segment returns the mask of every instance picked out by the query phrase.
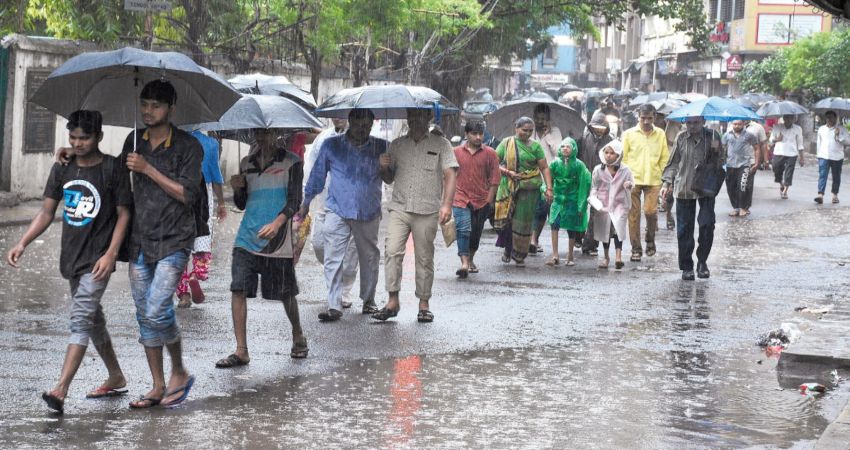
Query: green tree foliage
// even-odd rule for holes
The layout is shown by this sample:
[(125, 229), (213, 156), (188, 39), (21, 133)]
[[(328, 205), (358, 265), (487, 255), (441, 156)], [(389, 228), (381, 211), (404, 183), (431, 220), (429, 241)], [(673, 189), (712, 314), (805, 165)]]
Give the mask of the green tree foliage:
[(746, 63), (737, 77), (742, 90), (750, 92), (768, 92), (780, 95), (787, 91), (795, 91), (813, 99), (829, 96), (850, 96), (850, 55), (850, 30), (842, 30), (829, 33), (817, 33), (796, 42), (792, 45), (759, 62)]
[(844, 30), (839, 32), (825, 33), (818, 33), (798, 41), (786, 50), (787, 70), (782, 80), (782, 87), (789, 90), (804, 91), (813, 97), (840, 96), (845, 97), (850, 95), (850, 70), (850, 31)]
[(787, 71), (788, 62), (783, 51), (780, 51), (760, 61), (751, 61), (744, 64), (741, 70), (736, 77), (740, 88), (743, 92), (761, 92), (770, 93), (778, 96), (783, 94), (783, 90), (781, 84)]

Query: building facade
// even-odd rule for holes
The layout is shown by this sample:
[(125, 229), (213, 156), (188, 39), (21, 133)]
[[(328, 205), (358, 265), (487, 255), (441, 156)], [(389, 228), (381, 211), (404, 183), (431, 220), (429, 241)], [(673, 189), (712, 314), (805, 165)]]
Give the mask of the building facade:
[(831, 31), (833, 17), (801, 0), (704, 0), (706, 18), (713, 27), (709, 38), (715, 48), (712, 56), (702, 55), (687, 45), (690, 38), (683, 32), (674, 30), (678, 20), (627, 15), (619, 27), (606, 25), (600, 19), (597, 23), (601, 36), (599, 43), (586, 36), (579, 52), (580, 57), (579, 68), (588, 85), (638, 89), (646, 91), (661, 91), (695, 92), (720, 96), (738, 93), (735, 77), (745, 62), (762, 59), (778, 50), (814, 33)]

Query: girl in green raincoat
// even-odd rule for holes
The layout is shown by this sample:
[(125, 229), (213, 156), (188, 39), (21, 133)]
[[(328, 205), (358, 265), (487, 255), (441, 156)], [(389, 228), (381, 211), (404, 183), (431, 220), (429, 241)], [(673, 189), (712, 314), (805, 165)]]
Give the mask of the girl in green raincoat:
[(550, 171), (553, 182), (554, 197), (550, 208), (549, 223), (551, 227), (552, 254), (546, 264), (552, 266), (559, 264), (558, 241), (558, 233), (560, 228), (564, 228), (568, 231), (569, 241), (566, 266), (574, 266), (573, 253), (576, 240), (587, 230), (589, 217), (587, 200), (591, 186), (591, 174), (582, 161), (577, 159), (577, 142), (569, 136), (560, 142), (558, 150), (559, 158), (550, 163)]

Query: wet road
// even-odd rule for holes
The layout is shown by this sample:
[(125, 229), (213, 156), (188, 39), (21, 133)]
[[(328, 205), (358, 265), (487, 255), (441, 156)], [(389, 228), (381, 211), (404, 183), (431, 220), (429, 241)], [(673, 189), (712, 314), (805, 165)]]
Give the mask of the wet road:
[[(250, 367), (217, 371), (212, 363), (233, 351), (229, 301), (229, 246), (240, 216), (234, 214), (221, 226), (206, 303), (179, 312), (189, 369), (199, 378), (187, 404), (174, 410), (131, 411), (126, 408), (129, 397), (102, 401), (84, 400), (84, 393), (101, 382), (106, 373), (92, 350), (73, 383), (63, 418), (49, 414), (37, 394), (56, 382), (67, 337), (67, 284), (57, 272), (58, 225), (27, 250), (22, 271), (0, 268), (0, 409), (0, 448), (135, 448), (155, 446), (190, 448), (211, 444), (236, 448), (351, 447), (412, 448), (452, 447), (547, 448), (809, 448), (848, 400), (848, 387), (841, 383), (820, 398), (803, 396), (777, 376), (776, 362), (754, 345), (756, 335), (790, 321), (805, 331), (814, 319), (794, 312), (795, 305), (846, 303), (850, 224), (850, 209), (832, 205), (816, 207), (811, 201), (816, 173), (808, 167), (798, 171), (790, 200), (781, 201), (768, 174), (759, 172), (752, 217), (730, 221), (725, 193), (718, 197), (718, 223), (709, 281), (681, 282), (676, 268), (675, 235), (667, 230), (659, 232), (659, 254), (619, 271), (597, 271), (595, 258), (578, 257), (576, 267), (545, 268), (543, 257), (530, 258), (525, 269), (501, 264), (493, 233), (486, 233), (479, 256), (480, 273), (463, 281), (455, 280), (456, 248), (438, 250), (437, 274), (431, 306), (437, 318), (433, 324), (416, 324), (412, 258), (408, 257), (401, 312), (397, 320), (376, 324), (353, 307), (339, 323), (321, 324), (314, 318), (323, 308), (324, 282), (309, 247), (298, 269), (302, 315), (311, 349), (307, 361), (289, 360), (289, 327), (279, 303), (257, 299), (249, 304)], [(148, 391), (149, 375), (140, 346), (126, 279), (126, 265), (119, 266), (104, 301), (110, 330), (133, 397)], [(0, 247), (5, 252), (24, 228), (0, 228)]]

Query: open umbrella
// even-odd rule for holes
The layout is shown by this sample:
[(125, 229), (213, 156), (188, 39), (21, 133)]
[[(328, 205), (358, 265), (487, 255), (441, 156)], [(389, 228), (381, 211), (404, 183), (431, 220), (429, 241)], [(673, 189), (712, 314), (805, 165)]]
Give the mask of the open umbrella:
[(814, 104), (813, 111), (817, 113), (824, 113), (831, 110), (840, 115), (847, 115), (850, 111), (850, 100), (838, 97), (827, 97)]
[(690, 117), (701, 117), (707, 120), (714, 120), (724, 122), (739, 120), (761, 120), (761, 117), (734, 101), (720, 97), (715, 96), (702, 100), (695, 101), (679, 108), (674, 111), (665, 118), (668, 120), (674, 120), (683, 122)]
[(580, 101), (584, 99), (585, 95), (584, 91), (572, 91), (564, 93), (561, 98), (560, 102), (568, 102), (574, 100), (578, 100)]
[(755, 105), (756, 109), (769, 101), (776, 100), (776, 97), (770, 94), (764, 93), (747, 93), (738, 97), (738, 101), (742, 103), (742, 104), (751, 103)]
[(687, 92), (689, 93), (681, 94), (681, 95), (685, 100), (689, 102), (693, 102), (706, 99), (710, 97), (702, 93), (694, 92)]
[(787, 115), (792, 115), (807, 114), (809, 110), (793, 101), (784, 100), (782, 101), (770, 101), (761, 106), (757, 112), (760, 116), (775, 118)]
[(140, 89), (149, 81), (161, 79), (168, 81), (174, 86), (177, 94), (177, 107), (169, 120), (177, 125), (218, 120), (239, 98), (239, 94), (222, 78), (213, 72), (198, 65), (188, 56), (174, 52), (151, 52), (129, 47), (113, 51), (84, 53), (71, 58), (50, 74), (30, 100), (64, 117), (77, 110), (84, 109), (101, 111), (105, 124), (135, 128)]
[(648, 102), (653, 105), (658, 113), (666, 115), (686, 105), (688, 102), (681, 100), (669, 98), (668, 99)]
[(318, 106), (313, 97), (310, 93), (299, 88), (293, 84), (284, 76), (279, 75), (275, 76), (266, 75), (261, 73), (248, 74), (238, 75), (228, 80), (231, 85), (238, 90), (243, 93), (266, 95), (278, 95), (286, 97), (296, 101), (305, 108), (314, 109)]
[(266, 95), (243, 94), (241, 99), (234, 104), (217, 122), (199, 124), (196, 128), (205, 131), (239, 130), (261, 128), (296, 129), (304, 129), (321, 128), (325, 126), (309, 112), (294, 101), (286, 97)]
[(418, 86), (392, 85), (377, 85), (345, 89), (336, 93), (323, 102), (315, 111), (316, 116), (322, 117), (347, 119), (351, 109), (368, 109), (372, 111), (377, 119), (407, 119), (406, 109), (410, 108), (427, 109), (434, 109), (437, 122), (441, 113), (447, 113), (454, 114), (459, 113), (459, 109), (439, 93), (429, 88)]
[(673, 92), (661, 91), (651, 93), (636, 95), (629, 103), (629, 110), (646, 103), (657, 102), (663, 102), (669, 99), (687, 102), (688, 100), (681, 94)]
[(533, 95), (526, 98), (510, 102), (488, 116), (487, 121), (487, 128), (493, 135), (500, 139), (511, 136), (515, 133), (515, 120), (523, 116), (533, 117), (533, 111), (538, 104), (547, 104), (550, 109), (550, 116), (551, 124), (559, 128), (563, 136), (581, 137), (586, 124), (579, 112), (560, 103), (550, 98), (546, 95)]

